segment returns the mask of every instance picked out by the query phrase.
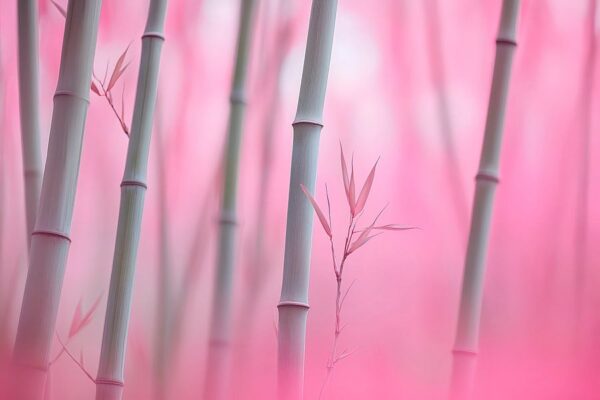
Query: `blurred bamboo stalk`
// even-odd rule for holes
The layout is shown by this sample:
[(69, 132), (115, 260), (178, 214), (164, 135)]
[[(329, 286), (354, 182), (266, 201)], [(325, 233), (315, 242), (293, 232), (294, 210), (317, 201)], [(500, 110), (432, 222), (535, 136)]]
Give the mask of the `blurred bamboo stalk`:
[(41, 187), (42, 173), (42, 164), (40, 142), (39, 76), (38, 21), (38, 0), (18, 0), (18, 34), (19, 90), (19, 101), (24, 177), (27, 245), (29, 250), (31, 242), (31, 237), (34, 227)]
[(333, 41), (337, 4), (337, 0), (313, 0), (297, 111), (293, 126), (294, 133), (285, 245), (284, 266), (281, 296), (278, 306), (279, 313), (278, 336), (278, 384), (279, 398), (287, 400), (299, 400), (303, 398), (304, 365), (306, 326), (308, 311), (308, 296), (313, 217), (312, 206), (301, 190), (301, 184), (307, 187), (310, 192), (314, 193), (320, 135), (323, 125), (323, 112)]
[(590, 162), (590, 150), (592, 130), (593, 104), (593, 92), (595, 77), (597, 44), (596, 29), (597, 0), (589, 0), (589, 22), (586, 32), (589, 36), (587, 59), (584, 66), (583, 77), (581, 107), (583, 111), (582, 121), (581, 160), (581, 171), (578, 184), (575, 241), (575, 284), (574, 291), (576, 298), (575, 302), (576, 330), (581, 330), (583, 310), (586, 292), (588, 237), (588, 217)]
[(513, 57), (516, 46), (516, 30), (519, 7), (519, 0), (503, 0), (499, 31), (496, 43), (496, 55), (483, 144), (478, 173), (476, 177), (476, 186), (470, 231), (463, 278), (456, 337), (453, 352), (453, 359), (451, 389), (451, 397), (455, 399), (471, 399), (476, 369), (476, 357), (478, 349), (480, 320), (483, 292), (486, 255), (488, 247), (495, 189), (499, 181), (499, 168), (501, 145)]
[(423, 3), (429, 11), (426, 26), (428, 33), (428, 46), (433, 84), (436, 92), (436, 103), (439, 116), (439, 124), (441, 131), (442, 140), (445, 150), (444, 154), (446, 161), (446, 171), (450, 185), (458, 226), (466, 229), (468, 218), (468, 204), (465, 187), (462, 177), (456, 143), (456, 136), (453, 128), (447, 84), (446, 69), (441, 42), (442, 38), (438, 4), (438, 0), (429, 0)]
[(155, 144), (157, 167), (159, 222), (159, 260), (157, 286), (156, 320), (154, 369), (155, 373), (155, 382), (154, 395), (157, 400), (167, 399), (168, 387), (167, 370), (170, 363), (169, 353), (171, 318), (171, 270), (168, 222), (167, 185), (168, 167), (166, 149), (167, 140), (165, 134), (162, 116), (162, 102), (158, 101), (156, 115), (156, 137)]
[(133, 290), (134, 275), (137, 253), (141, 231), (141, 225), (146, 188), (147, 168), (153, 118), (157, 94), (159, 68), (161, 51), (164, 40), (163, 32), (167, 6), (167, 0), (151, 0), (144, 34), (142, 36), (142, 49), (130, 135), (124, 176), (121, 185), (121, 199), (117, 232), (109, 292), (98, 372), (96, 382), (96, 400), (117, 400), (122, 398), (127, 334)]
[(70, 240), (70, 232), (86, 115), (88, 105), (93, 62), (96, 43), (101, 1), (97, 0), (69, 1), (66, 19), (59, 77), (54, 99), (54, 104), (47, 158), (35, 228), (32, 234), (28, 272), (14, 350), (16, 392), (14, 399), (43, 399), (51, 343), (54, 335), (56, 319)]
[(254, 17), (256, 6), (256, 0), (241, 0), (241, 4), (233, 80), (231, 88), (225, 159), (225, 175), (223, 183), (219, 224), (219, 237), (215, 279), (209, 331), (209, 342), (206, 375), (204, 386), (205, 399), (227, 399), (229, 365), (231, 346), (232, 303), (236, 245), (237, 215), (237, 194), (241, 140), (246, 108), (246, 92), (249, 58), (254, 28)]

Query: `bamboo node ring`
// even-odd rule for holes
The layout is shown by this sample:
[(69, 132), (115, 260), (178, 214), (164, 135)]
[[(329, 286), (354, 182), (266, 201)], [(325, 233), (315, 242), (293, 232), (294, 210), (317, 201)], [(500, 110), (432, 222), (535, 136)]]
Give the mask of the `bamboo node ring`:
[(54, 95), (54, 99), (55, 98), (59, 96), (64, 96), (73, 97), (84, 101), (89, 104), (90, 103), (89, 98), (89, 97), (82, 96), (72, 91), (68, 90), (57, 90)]
[(165, 41), (165, 37), (161, 32), (153, 31), (148, 31), (150, 32), (145, 32), (141, 37), (142, 39), (147, 38), (155, 38), (160, 40)]
[(37, 229), (32, 232), (32, 236), (35, 235), (44, 235), (56, 237), (61, 238), (66, 240), (70, 243), (71, 242), (71, 238), (69, 237), (68, 233), (52, 230), (44, 229)]
[(238, 224), (237, 219), (235, 214), (231, 213), (224, 213), (219, 217), (218, 221), (220, 224), (229, 225), (236, 225)]
[(456, 355), (471, 356), (477, 356), (478, 352), (474, 350), (460, 349), (453, 349), (452, 353)]
[(122, 381), (112, 379), (108, 379), (100, 378), (95, 380), (95, 383), (99, 385), (103, 384), (106, 385), (110, 385), (115, 386), (124, 387), (124, 382)]
[(323, 128), (324, 126), (323, 122), (318, 120), (312, 119), (307, 119), (303, 118), (301, 119), (297, 119), (292, 122), (292, 126), (304, 124), (316, 126)]
[(278, 308), (283, 307), (291, 307), (307, 309), (307, 311), (310, 307), (309, 304), (303, 302), (295, 301), (280, 301), (277, 306)]
[(501, 44), (511, 46), (517, 46), (517, 42), (516, 41), (512, 39), (502, 38), (497, 38), (496, 40), (496, 44)]
[(246, 96), (244, 92), (240, 90), (233, 90), (230, 96), (230, 102), (234, 104), (238, 104), (245, 105), (247, 104), (247, 101)]
[(134, 180), (123, 180), (120, 185), (121, 187), (130, 186), (136, 186), (141, 187), (145, 189), (147, 189), (147, 186), (145, 182)]
[(483, 172), (481, 172), (477, 174), (475, 178), (477, 180), (482, 180), (492, 182), (498, 184), (500, 181), (498, 177), (492, 174)]

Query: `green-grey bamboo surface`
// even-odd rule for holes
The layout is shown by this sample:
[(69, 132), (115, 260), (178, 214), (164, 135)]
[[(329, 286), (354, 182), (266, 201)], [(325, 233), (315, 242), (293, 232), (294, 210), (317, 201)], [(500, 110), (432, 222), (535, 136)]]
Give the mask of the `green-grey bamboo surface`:
[(222, 399), (227, 397), (229, 367), (231, 352), (232, 295), (236, 246), (237, 214), (237, 194), (240, 151), (246, 104), (246, 87), (250, 50), (254, 26), (256, 0), (241, 0), (241, 6), (232, 86), (230, 97), (230, 106), (225, 154), (225, 175), (223, 183), (222, 201), (219, 219), (219, 236), (215, 280), (211, 311), (206, 377), (204, 383), (205, 399)]
[(14, 398), (38, 400), (43, 398), (43, 390), (48, 366), (51, 344), (54, 337), (56, 319), (64, 273), (70, 242), (70, 232), (86, 115), (89, 102), (90, 86), (101, 4), (100, 0), (69, 1), (67, 13), (57, 88), (55, 94), (47, 157), (35, 227), (32, 236), (30, 251), (29, 266), (13, 355), (17, 383)]
[(38, 0), (18, 0), (18, 39), (19, 43), (18, 50), (19, 72), (19, 103), (21, 130), (23, 168), (24, 176), (26, 222), (27, 224), (27, 243), (29, 248), (31, 241), (31, 235), (33, 231), (41, 188), (42, 174), (42, 165), (40, 139), (39, 79), (38, 20)]
[(121, 185), (121, 198), (116, 240), (99, 365), (96, 383), (96, 400), (117, 400), (123, 398), (125, 351), (133, 288), (135, 265), (141, 230), (141, 225), (146, 188), (147, 168), (154, 110), (156, 102), (161, 49), (164, 41), (163, 31), (167, 5), (167, 0), (151, 0), (144, 34), (142, 36), (142, 49), (131, 128), (124, 175)]
[(309, 306), (308, 295), (313, 219), (313, 210), (310, 203), (301, 190), (301, 184), (307, 187), (310, 192), (314, 192), (320, 135), (323, 125), (323, 112), (333, 41), (337, 4), (337, 0), (313, 0), (297, 111), (293, 126), (293, 145), (285, 245), (283, 278), (281, 296), (278, 306), (279, 313), (278, 332), (278, 382), (279, 398), (289, 400), (301, 400), (303, 396), (304, 364), (306, 325)]
[(453, 362), (451, 396), (458, 399), (468, 399), (471, 395), (476, 367), (476, 357), (478, 350), (479, 332), (486, 258), (489, 240), (495, 190), (499, 181), (499, 169), (501, 146), (505, 115), (513, 57), (516, 46), (516, 30), (519, 7), (519, 0), (503, 0), (499, 32), (496, 43), (496, 55), (483, 144), (477, 177), (467, 252), (464, 271), (456, 336), (453, 352)]

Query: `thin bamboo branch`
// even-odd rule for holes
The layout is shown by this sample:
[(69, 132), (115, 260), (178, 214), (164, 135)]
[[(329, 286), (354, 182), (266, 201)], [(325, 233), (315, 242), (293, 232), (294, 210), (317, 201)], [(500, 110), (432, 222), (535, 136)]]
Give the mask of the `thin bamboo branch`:
[(228, 378), (231, 344), (232, 296), (234, 273), (237, 221), (237, 193), (240, 151), (246, 103), (246, 84), (248, 72), (248, 63), (254, 28), (254, 17), (256, 6), (256, 0), (242, 0), (241, 3), (233, 79), (230, 97), (230, 106), (225, 161), (225, 177), (223, 182), (221, 210), (219, 220), (219, 239), (209, 335), (208, 366), (204, 386), (205, 399), (226, 399), (229, 386)]
[(130, 135), (124, 175), (121, 185), (121, 201), (109, 293), (99, 365), (96, 383), (96, 400), (121, 400), (124, 385), (123, 378), (127, 332), (133, 292), (134, 275), (137, 253), (141, 231), (141, 224), (146, 187), (147, 169), (153, 117), (156, 102), (161, 49), (164, 41), (163, 35), (167, 4), (167, 0), (151, 0), (144, 34), (142, 36), (142, 49)]
[(13, 355), (16, 374), (16, 399), (43, 399), (44, 385), (50, 353), (50, 346), (54, 332), (61, 289), (70, 241), (70, 232), (85, 122), (88, 103), (93, 62), (101, 4), (101, 0), (81, 0), (69, 2), (65, 27), (58, 84), (55, 96), (46, 164), (37, 216), (30, 249), (29, 267)]
[(476, 177), (476, 186), (463, 279), (456, 337), (454, 345), (451, 396), (458, 399), (468, 399), (471, 395), (476, 367), (476, 355), (478, 351), (479, 332), (486, 258), (487, 253), (495, 190), (498, 182), (501, 145), (512, 62), (516, 44), (516, 30), (519, 7), (519, 0), (503, 0), (499, 32), (496, 42), (496, 55), (483, 144), (478, 173)]
[(29, 248), (31, 244), (31, 237), (34, 227), (41, 188), (42, 172), (42, 164), (40, 140), (39, 80), (38, 22), (38, 0), (19, 0), (18, 5), (18, 35), (19, 45), (18, 49), (19, 71), (19, 104), (21, 128), (25, 197), (25, 204), (27, 227), (27, 243)]
[(305, 336), (308, 311), (308, 295), (313, 216), (311, 204), (304, 195), (299, 185), (303, 184), (310, 192), (314, 192), (320, 134), (323, 126), (322, 117), (330, 63), (337, 6), (337, 0), (313, 0), (297, 112), (293, 125), (294, 132), (284, 259), (284, 266), (281, 297), (278, 306), (279, 313), (278, 346), (278, 382), (279, 398), (290, 400), (301, 400), (303, 396)]

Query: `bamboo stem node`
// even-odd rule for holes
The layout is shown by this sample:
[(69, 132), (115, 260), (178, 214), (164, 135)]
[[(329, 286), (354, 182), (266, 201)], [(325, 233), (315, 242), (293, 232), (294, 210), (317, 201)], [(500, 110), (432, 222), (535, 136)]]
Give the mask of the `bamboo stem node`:
[(122, 381), (111, 379), (96, 379), (95, 382), (98, 385), (109, 385), (121, 387), (124, 387), (124, 382)]
[(132, 186), (142, 187), (143, 189), (147, 189), (147, 184), (144, 182), (136, 180), (123, 180), (120, 185), (121, 187)]
[(235, 213), (231, 212), (227, 213), (222, 213), (218, 220), (219, 224), (224, 225), (230, 225), (237, 226), (238, 224), (237, 217)]
[(56, 230), (49, 230), (45, 229), (47, 230), (34, 230), (31, 235), (44, 235), (56, 237), (61, 238), (66, 240), (70, 243), (72, 241), (68, 234), (64, 232), (54, 231)]
[(143, 41), (144, 38), (155, 38), (163, 41), (164, 42), (166, 40), (164, 35), (160, 32), (152, 31), (147, 31), (149, 32), (145, 32), (141, 37)]
[(475, 180), (480, 181), (487, 181), (492, 182), (498, 184), (500, 181), (499, 177), (494, 174), (483, 172), (481, 172), (476, 175)]
[(230, 102), (233, 104), (247, 105), (248, 101), (247, 102), (247, 97), (244, 91), (240, 90), (232, 90), (230, 97)]
[(54, 98), (61, 96), (65, 96), (77, 98), (84, 101), (88, 104), (90, 103), (89, 98), (90, 97), (82, 96), (72, 91), (66, 90), (57, 90), (54, 95)]
[(517, 42), (515, 40), (507, 38), (502, 38), (500, 37), (496, 39), (496, 44), (498, 44), (512, 46), (516, 47), (517, 46)]
[(455, 348), (451, 351), (454, 355), (471, 356), (475, 357), (479, 353), (475, 350), (463, 349), (459, 348)]
[(319, 120), (313, 119), (301, 118), (303, 119), (297, 119), (292, 122), (292, 126), (295, 127), (293, 126), (304, 124), (313, 126), (317, 126), (321, 128), (325, 127), (323, 122)]
[(287, 307), (302, 308), (308, 310), (310, 307), (308, 303), (306, 303), (298, 301), (280, 301), (277, 306), (278, 308), (283, 307)]

